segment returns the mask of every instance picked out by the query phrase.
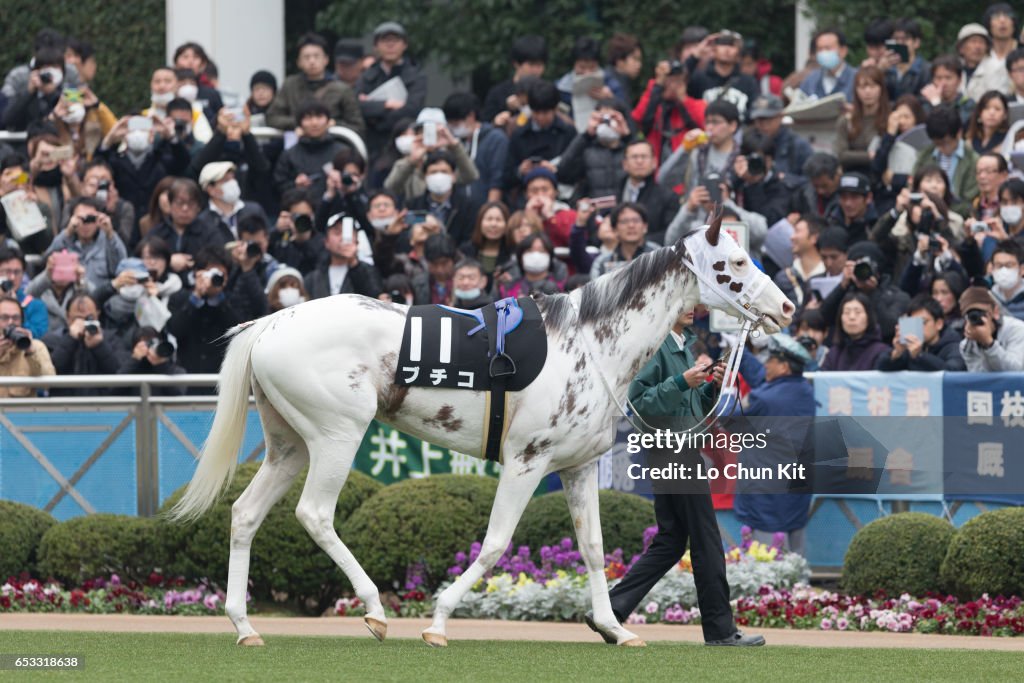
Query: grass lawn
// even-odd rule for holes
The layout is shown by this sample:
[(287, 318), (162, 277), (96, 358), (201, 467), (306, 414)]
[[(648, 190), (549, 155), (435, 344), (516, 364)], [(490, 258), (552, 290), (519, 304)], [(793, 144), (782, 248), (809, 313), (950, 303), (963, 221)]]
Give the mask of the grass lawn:
[[(446, 650), (434, 650), (417, 640), (391, 640), (381, 645), (368, 638), (269, 636), (267, 648), (236, 648), (233, 636), (201, 634), (138, 634), (0, 631), (0, 654), (85, 656), (85, 669), (71, 672), (35, 672), (31, 678), (101, 681), (355, 681), (403, 680), (450, 681), (502, 680), (513, 676), (526, 681), (713, 681), (719, 683), (730, 681), (905, 681), (1019, 681), (1024, 673), (1024, 653), (958, 650), (837, 649), (772, 646), (754, 649), (708, 648), (695, 644), (655, 643), (644, 649), (615, 648), (601, 644), (475, 641), (452, 642)], [(0, 677), (14, 680), (6, 671)]]

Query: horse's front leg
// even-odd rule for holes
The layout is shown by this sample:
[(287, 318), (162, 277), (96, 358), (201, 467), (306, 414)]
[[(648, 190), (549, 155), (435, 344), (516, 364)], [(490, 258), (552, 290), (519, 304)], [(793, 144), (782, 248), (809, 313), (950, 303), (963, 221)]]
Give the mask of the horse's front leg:
[(620, 625), (614, 615), (609, 597), (599, 510), (598, 461), (594, 460), (577, 468), (560, 472), (572, 521), (576, 529), (579, 549), (587, 569), (592, 596), (594, 628), (608, 641), (625, 646), (645, 646), (644, 641)]
[(506, 455), (492, 509), (487, 532), (478, 557), (457, 580), (442, 592), (435, 605), (432, 625), (423, 631), (422, 637), (430, 646), (443, 647), (447, 645), (446, 624), (450, 615), (464, 596), (482, 576), (495, 565), (509, 545), (514, 531), (533, 493), (546, 472), (548, 457), (536, 456), (523, 461), (522, 456), (512, 457)]

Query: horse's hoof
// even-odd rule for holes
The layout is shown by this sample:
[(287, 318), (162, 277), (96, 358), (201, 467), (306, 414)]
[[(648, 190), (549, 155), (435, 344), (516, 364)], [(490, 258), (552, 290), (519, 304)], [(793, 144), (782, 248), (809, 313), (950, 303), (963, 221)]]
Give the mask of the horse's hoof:
[(424, 631), (422, 635), (423, 640), (430, 646), (436, 648), (447, 647), (448, 642), (446, 636), (433, 633), (432, 632)]
[(265, 645), (263, 640), (259, 634), (253, 634), (243, 638), (238, 641), (238, 645), (249, 647), (261, 647)]
[(380, 642), (385, 640), (387, 632), (387, 626), (386, 622), (367, 616), (364, 616), (364, 623), (373, 636)]
[(639, 638), (633, 638), (620, 644), (620, 646), (625, 647), (645, 647), (647, 646), (645, 642)]

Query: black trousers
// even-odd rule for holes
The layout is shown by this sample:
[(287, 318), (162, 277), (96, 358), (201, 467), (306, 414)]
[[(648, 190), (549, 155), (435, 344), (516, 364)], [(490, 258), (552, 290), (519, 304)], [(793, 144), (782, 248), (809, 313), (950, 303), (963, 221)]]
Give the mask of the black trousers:
[(648, 549), (624, 577), (609, 593), (613, 611), (620, 623), (625, 621), (654, 586), (683, 556), (689, 539), (693, 570), (705, 641), (725, 639), (736, 632), (730, 601), (730, 593), (726, 575), (724, 552), (710, 493), (706, 482), (701, 482), (705, 491), (681, 494), (655, 493), (654, 498), (656, 518), (659, 530)]

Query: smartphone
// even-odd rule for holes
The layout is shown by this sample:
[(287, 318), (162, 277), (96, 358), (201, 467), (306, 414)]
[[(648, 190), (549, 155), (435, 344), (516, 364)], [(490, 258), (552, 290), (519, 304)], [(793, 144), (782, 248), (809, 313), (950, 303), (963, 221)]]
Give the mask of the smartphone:
[(153, 123), (151, 118), (143, 116), (133, 116), (129, 118), (128, 125), (128, 130), (131, 131), (137, 130), (148, 131), (152, 129)]
[(70, 159), (74, 156), (73, 148), (69, 145), (64, 145), (60, 146), (54, 147), (50, 153), (50, 159), (54, 161), (62, 161)]
[(924, 336), (923, 323), (923, 319), (919, 317), (905, 316), (901, 316), (898, 320), (900, 331), (900, 343), (905, 344), (908, 335), (914, 336), (919, 340), (923, 340)]
[(901, 64), (909, 62), (909, 50), (907, 46), (900, 42), (892, 40), (888, 40), (884, 42), (887, 49), (899, 55)]
[(615, 207), (617, 203), (617, 198), (613, 195), (608, 195), (603, 197), (591, 198), (591, 205), (597, 209), (610, 209)]
[(703, 184), (709, 195), (711, 202), (715, 204), (721, 203), (722, 199), (721, 189), (719, 185), (721, 181), (721, 176), (716, 173), (712, 173), (706, 176)]
[(412, 225), (421, 224), (425, 222), (428, 212), (424, 210), (412, 210), (407, 212), (405, 219), (405, 223), (408, 225)]
[(241, 122), (245, 120), (244, 109), (241, 107), (231, 107), (226, 109), (233, 121), (237, 122)]
[(69, 284), (77, 281), (77, 267), (79, 263), (79, 256), (77, 253), (64, 251), (54, 253), (54, 266), (51, 277), (52, 281), (57, 284)]
[(343, 242), (350, 242), (354, 241), (354, 219), (350, 216), (342, 217), (342, 238)]
[(423, 135), (422, 142), (425, 147), (437, 147), (437, 124), (434, 122), (425, 122), (423, 125)]

